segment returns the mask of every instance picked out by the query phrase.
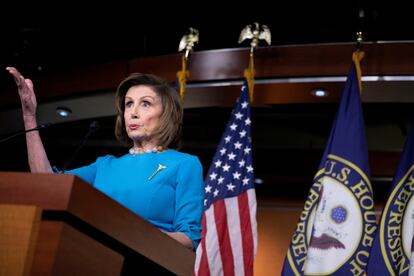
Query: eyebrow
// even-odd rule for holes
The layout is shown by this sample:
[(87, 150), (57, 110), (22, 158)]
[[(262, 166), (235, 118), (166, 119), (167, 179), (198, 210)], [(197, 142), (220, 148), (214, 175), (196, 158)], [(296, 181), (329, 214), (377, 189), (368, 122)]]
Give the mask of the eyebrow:
[(147, 96), (144, 96), (140, 98), (141, 100), (147, 98), (151, 98), (149, 99), (155, 100), (156, 98), (150, 95), (145, 95)]
[[(146, 99), (144, 98), (149, 98), (153, 100), (157, 99), (156, 98), (150, 95), (147, 95), (140, 97), (139, 100)], [(125, 100), (130, 99), (132, 100), (134, 98), (127, 96), (125, 96)]]

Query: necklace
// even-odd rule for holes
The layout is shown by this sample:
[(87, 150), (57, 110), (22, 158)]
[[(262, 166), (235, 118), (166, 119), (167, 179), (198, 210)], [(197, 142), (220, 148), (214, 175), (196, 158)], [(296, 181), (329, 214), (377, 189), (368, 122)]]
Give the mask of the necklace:
[(145, 153), (159, 153), (165, 150), (164, 147), (160, 146), (155, 147), (146, 149), (138, 148), (133, 147), (129, 149), (129, 153), (134, 156), (136, 156)]

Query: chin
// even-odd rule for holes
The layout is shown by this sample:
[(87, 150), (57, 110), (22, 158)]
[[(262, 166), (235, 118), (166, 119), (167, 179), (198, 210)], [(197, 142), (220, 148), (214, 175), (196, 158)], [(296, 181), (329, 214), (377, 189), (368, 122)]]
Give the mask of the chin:
[(132, 140), (139, 140), (144, 136), (141, 134), (132, 132), (132, 133), (130, 132), (128, 133), (127, 133), (129, 138)]

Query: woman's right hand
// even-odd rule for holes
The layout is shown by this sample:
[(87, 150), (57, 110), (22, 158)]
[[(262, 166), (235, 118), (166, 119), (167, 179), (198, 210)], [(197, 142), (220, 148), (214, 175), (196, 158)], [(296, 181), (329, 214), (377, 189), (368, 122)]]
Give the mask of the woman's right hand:
[(18, 88), (18, 91), (22, 106), (22, 110), (24, 118), (29, 117), (35, 118), (36, 114), (37, 103), (32, 81), (29, 79), (25, 79), (17, 69), (13, 67), (7, 67), (6, 70), (13, 76)]
[[(24, 124), (26, 130), (37, 127), (36, 114), (37, 103), (32, 81), (29, 79), (25, 79), (15, 67), (7, 67), (6, 70), (13, 76), (18, 88), (19, 95), (21, 100)], [(28, 159), (30, 168), (32, 172), (43, 173), (52, 173), (52, 169), (38, 131), (26, 132), (26, 140), (28, 152)]]

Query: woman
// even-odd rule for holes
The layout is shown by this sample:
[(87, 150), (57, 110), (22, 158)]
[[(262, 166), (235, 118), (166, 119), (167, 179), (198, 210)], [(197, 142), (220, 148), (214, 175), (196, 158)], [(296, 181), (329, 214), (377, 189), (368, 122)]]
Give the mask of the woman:
[[(132, 145), (129, 153), (119, 158), (109, 155), (99, 158), (92, 164), (66, 172), (80, 177), (154, 225), (167, 234), (189, 248), (195, 249), (200, 241), (201, 221), (204, 197), (201, 164), (197, 157), (177, 151), (180, 140), (183, 111), (178, 93), (165, 81), (153, 75), (136, 73), (131, 75), (121, 82), (116, 93), (116, 119), (115, 134), (119, 141)], [(37, 105), (32, 80), (24, 78), (13, 66), (6, 68), (15, 79), (21, 101), (25, 129), (37, 127), (36, 114)], [(32, 172), (52, 173), (52, 168), (45, 152), (40, 136), (36, 131), (26, 133), (29, 166)]]

